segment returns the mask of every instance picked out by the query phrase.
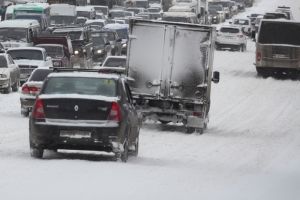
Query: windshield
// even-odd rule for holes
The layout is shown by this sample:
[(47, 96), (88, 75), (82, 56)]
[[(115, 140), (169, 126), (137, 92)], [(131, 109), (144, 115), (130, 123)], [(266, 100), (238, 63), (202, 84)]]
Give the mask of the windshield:
[(241, 25), (249, 25), (249, 21), (247, 20), (239, 19), (235, 19), (234, 22), (234, 24)]
[(77, 18), (76, 20), (76, 24), (85, 24), (85, 23), (87, 20), (87, 18)]
[(97, 12), (100, 12), (104, 14), (104, 15), (108, 15), (108, 9), (104, 7), (94, 7)]
[(7, 68), (7, 61), (5, 57), (4, 56), (0, 56), (0, 68)]
[(96, 37), (92, 36), (93, 42), (93, 46), (95, 46), (104, 45), (105, 43), (105, 41), (103, 37)]
[(23, 28), (0, 28), (0, 41), (3, 42), (11, 40), (26, 42), (27, 40), (27, 29)]
[(51, 24), (60, 24), (67, 25), (74, 24), (76, 19), (76, 17), (70, 16), (51, 16), (50, 19)]
[(13, 59), (14, 60), (26, 59), (31, 60), (43, 60), (43, 55), (41, 51), (37, 50), (25, 50), (19, 49), (21, 50), (8, 50), (8, 52), (11, 56)]
[(31, 19), (36, 20), (40, 23), (38, 24), (41, 24), (41, 15), (18, 15), (14, 18), (17, 19)]
[(217, 11), (218, 10), (213, 9), (209, 9), (209, 13), (212, 14), (218, 14)]
[(44, 89), (43, 94), (72, 94), (95, 95), (100, 95), (110, 97), (115, 97), (116, 95), (116, 81), (111, 79), (98, 78), (84, 77), (51, 77), (47, 82)]
[(121, 39), (128, 39), (128, 30), (126, 29), (117, 29), (116, 31), (118, 35)]
[(116, 12), (114, 11), (115, 12), (110, 12), (111, 18), (120, 18), (125, 17), (125, 15), (123, 11)]
[(98, 21), (94, 22), (88, 23), (88, 25), (96, 25), (102, 27), (105, 25), (104, 22), (101, 22)]
[(53, 72), (53, 70), (47, 69), (36, 69), (31, 75), (28, 81), (44, 81), (45, 79), (48, 75), (49, 74), (52, 72)]
[(82, 40), (82, 32), (80, 31), (72, 31), (68, 32), (67, 30), (67, 32), (63, 32), (59, 31), (60, 32), (53, 32), (53, 34), (58, 35), (65, 35), (65, 36), (69, 35), (72, 41), (75, 40)]
[(90, 19), (91, 14), (89, 13), (91, 12), (85, 11), (77, 11), (77, 17), (85, 17), (89, 19)]
[(164, 22), (165, 21), (178, 22), (188, 23), (188, 22), (187, 18), (183, 17), (163, 17)]
[(225, 33), (239, 33), (239, 29), (235, 28), (222, 28), (221, 27), (220, 32)]
[(125, 67), (126, 63), (126, 59), (122, 58), (108, 58), (104, 64), (102, 65), (105, 67)]
[(63, 55), (63, 48), (59, 46), (50, 46), (42, 45), (38, 45), (38, 47), (41, 47), (45, 49), (47, 53), (47, 55), (51, 57), (52, 58), (59, 58), (63, 57), (64, 53)]
[(300, 45), (300, 39), (299, 34), (300, 36), (300, 24), (296, 23), (290, 23), (262, 22), (259, 35), (259, 39), (258, 42), (262, 44), (283, 44), (296, 45)]

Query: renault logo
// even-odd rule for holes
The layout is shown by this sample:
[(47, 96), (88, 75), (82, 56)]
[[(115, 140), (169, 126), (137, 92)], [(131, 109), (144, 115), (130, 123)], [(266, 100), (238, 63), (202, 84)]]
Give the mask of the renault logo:
[(78, 111), (79, 109), (78, 105), (75, 105), (74, 108), (75, 111)]

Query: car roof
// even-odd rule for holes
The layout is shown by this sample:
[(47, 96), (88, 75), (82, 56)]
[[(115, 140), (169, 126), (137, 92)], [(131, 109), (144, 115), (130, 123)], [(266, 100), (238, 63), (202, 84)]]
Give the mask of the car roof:
[(106, 74), (95, 72), (84, 72), (74, 71), (72, 72), (55, 72), (48, 75), (48, 77), (71, 77), (88, 78), (97, 78), (112, 79), (116, 80), (120, 79), (120, 76), (115, 74)]
[(19, 47), (15, 48), (9, 48), (8, 51), (15, 50), (34, 50), (45, 51), (45, 49), (40, 47)]
[(128, 57), (124, 56), (107, 56), (106, 59), (112, 58), (125, 59)]
[(9, 29), (9, 27), (13, 28), (15, 27), (22, 28), (26, 28), (33, 25), (38, 25), (39, 27), (39, 22), (37, 20), (27, 19), (14, 19), (12, 20), (5, 20), (1, 22), (0, 23), (0, 28), (4, 27), (8, 27)]
[(127, 24), (108, 24), (103, 27), (106, 29), (115, 29), (113, 30), (122, 29), (128, 29), (129, 27), (129, 25)]

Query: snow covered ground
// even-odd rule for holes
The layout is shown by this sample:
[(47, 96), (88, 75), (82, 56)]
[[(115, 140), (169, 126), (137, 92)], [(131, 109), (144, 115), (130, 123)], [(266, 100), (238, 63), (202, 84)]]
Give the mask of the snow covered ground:
[[(300, 81), (284, 80), (277, 80), (273, 78), (264, 79), (257, 77), (254, 66), (255, 46), (253, 42), (248, 41), (248, 49), (246, 53), (238, 52), (219, 51), (215, 53), (215, 70), (221, 71), (221, 80), (219, 84), (213, 86), (212, 97), (211, 116), (208, 131), (203, 135), (187, 135), (181, 132), (173, 126), (162, 126), (158, 124), (146, 124), (141, 131), (140, 140), (140, 153), (138, 158), (131, 158), (127, 164), (111, 161), (105, 156), (85, 155), (74, 153), (46, 153), (45, 159), (39, 160), (31, 158), (29, 154), (28, 133), (28, 119), (21, 117), (20, 112), (19, 93), (0, 94), (0, 200), (33, 199), (73, 199), (165, 199), (175, 200), (192, 199), (269, 200), (299, 200), (300, 193)], [(294, 15), (300, 19), (300, 0), (258, 0), (254, 7), (248, 12), (274, 10), (277, 5), (285, 4), (293, 7)]]

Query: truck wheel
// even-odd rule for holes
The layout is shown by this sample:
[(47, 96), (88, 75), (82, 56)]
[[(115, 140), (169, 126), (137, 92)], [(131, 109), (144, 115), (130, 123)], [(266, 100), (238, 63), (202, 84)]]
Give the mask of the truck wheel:
[(170, 121), (160, 120), (158, 121), (165, 125), (169, 123), (170, 123)]
[(186, 132), (187, 134), (191, 134), (195, 132), (196, 129), (192, 127), (186, 127)]
[(12, 86), (12, 90), (13, 92), (17, 92), (20, 86), (20, 81), (16, 81), (16, 83)]
[(257, 75), (259, 76), (263, 76), (261, 77), (266, 78), (270, 76), (270, 72), (268, 70), (257, 68), (259, 67), (256, 67)]
[(201, 135), (203, 134), (204, 130), (203, 128), (197, 128), (196, 131), (198, 133)]
[(31, 157), (38, 158), (39, 158), (39, 159), (43, 157), (44, 149), (31, 147), (30, 149)]
[(124, 150), (121, 154), (121, 161), (125, 163), (127, 162), (128, 158), (128, 144), (127, 139), (124, 144), (124, 148), (123, 146)]

